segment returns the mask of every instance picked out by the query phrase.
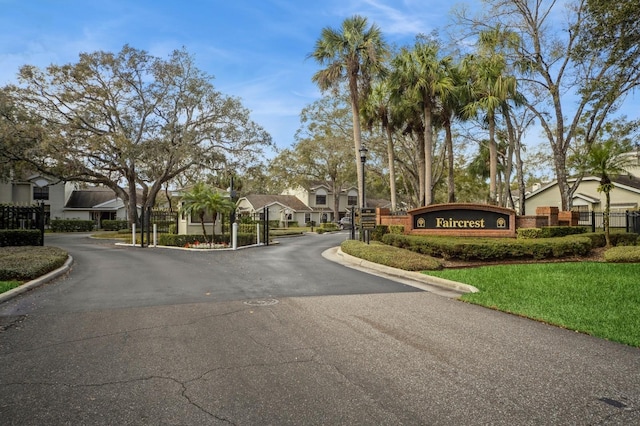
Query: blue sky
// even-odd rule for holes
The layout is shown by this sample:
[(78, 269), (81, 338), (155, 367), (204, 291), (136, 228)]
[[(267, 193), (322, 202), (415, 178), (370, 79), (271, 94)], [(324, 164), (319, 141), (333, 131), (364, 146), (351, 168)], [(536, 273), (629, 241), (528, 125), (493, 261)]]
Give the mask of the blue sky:
[(215, 77), (213, 84), (221, 92), (241, 98), (245, 106), (252, 111), (252, 118), (270, 133), (279, 148), (292, 146), (301, 110), (322, 95), (310, 79), (319, 66), (311, 59), (306, 59), (325, 26), (337, 28), (345, 18), (358, 14), (365, 16), (380, 27), (387, 41), (400, 45), (411, 45), (416, 35), (445, 27), (453, 3), (429, 0), (332, 0), (312, 1), (290, 0), (122, 0), (0, 0), (0, 86), (15, 82), (19, 67), (26, 64), (42, 67), (52, 64), (77, 63), (79, 53), (99, 50), (117, 52), (126, 44), (164, 58), (172, 51), (183, 47), (194, 56), (198, 67)]

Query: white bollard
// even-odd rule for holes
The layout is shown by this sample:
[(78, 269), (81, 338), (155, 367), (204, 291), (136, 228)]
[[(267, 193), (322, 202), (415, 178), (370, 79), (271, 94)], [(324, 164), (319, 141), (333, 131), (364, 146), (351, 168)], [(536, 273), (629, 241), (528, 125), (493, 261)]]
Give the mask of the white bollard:
[(135, 246), (136, 242), (136, 225), (134, 222), (132, 225), (132, 246)]
[(153, 246), (156, 247), (157, 247), (157, 224), (153, 224)]
[(232, 226), (232, 248), (233, 250), (237, 250), (237, 240), (238, 228), (238, 224), (234, 222)]
[(257, 229), (256, 233), (257, 237), (257, 245), (260, 245), (260, 226), (258, 222), (256, 225)]

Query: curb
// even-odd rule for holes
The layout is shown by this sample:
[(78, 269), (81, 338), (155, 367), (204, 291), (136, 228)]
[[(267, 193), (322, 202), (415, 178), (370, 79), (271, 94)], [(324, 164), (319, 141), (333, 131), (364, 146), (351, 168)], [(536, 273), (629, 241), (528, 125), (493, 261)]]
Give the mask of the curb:
[(73, 262), (73, 258), (69, 255), (63, 266), (40, 277), (25, 283), (13, 289), (3, 293), (0, 293), (0, 303), (2, 303), (32, 289), (48, 282), (68, 272)]
[(364, 268), (382, 273), (388, 275), (413, 280), (423, 284), (435, 286), (463, 293), (475, 293), (480, 291), (476, 287), (466, 284), (437, 277), (427, 275), (417, 272), (407, 271), (375, 263), (346, 254), (338, 247), (324, 251), (323, 256), (326, 254), (342, 258), (343, 263), (354, 266)]

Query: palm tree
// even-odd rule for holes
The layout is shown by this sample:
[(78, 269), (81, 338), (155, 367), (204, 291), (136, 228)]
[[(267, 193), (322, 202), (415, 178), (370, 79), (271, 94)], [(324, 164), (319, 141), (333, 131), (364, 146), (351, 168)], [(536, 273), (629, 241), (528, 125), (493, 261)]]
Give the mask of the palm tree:
[(207, 243), (209, 242), (205, 226), (205, 217), (207, 205), (207, 201), (211, 192), (210, 188), (200, 181), (189, 191), (183, 194), (182, 200), (182, 204), (180, 208), (181, 213), (188, 215), (195, 213), (198, 215), (202, 228), (204, 238)]
[(389, 171), (390, 196), (391, 200), (391, 211), (397, 210), (397, 200), (394, 147), (393, 136), (396, 127), (392, 118), (393, 113), (390, 100), (390, 93), (387, 80), (377, 82), (373, 87), (371, 94), (362, 107), (362, 115), (369, 128), (372, 128), (374, 123), (378, 123), (387, 139), (387, 159)]
[(468, 117), (479, 115), (480, 111), (485, 113), (484, 119), (488, 126), (489, 134), (490, 184), (490, 203), (497, 204), (497, 181), (498, 155), (495, 135), (497, 116), (506, 103), (517, 96), (517, 81), (515, 76), (507, 74), (507, 65), (505, 57), (497, 50), (502, 46), (516, 46), (518, 42), (517, 34), (498, 28), (480, 33), (479, 57), (468, 57), (465, 63), (471, 77), (470, 93), (472, 101), (463, 108)]
[(630, 157), (623, 155), (628, 151), (626, 145), (617, 143), (614, 139), (610, 139), (599, 143), (593, 143), (590, 148), (586, 159), (585, 172), (589, 173), (600, 178), (600, 182), (597, 191), (605, 193), (605, 209), (603, 213), (603, 225), (605, 234), (605, 238), (607, 247), (611, 246), (609, 223), (610, 211), (610, 193), (615, 186), (612, 180), (616, 178), (619, 174), (626, 172), (626, 168), (630, 166)]
[(454, 161), (452, 125), (454, 120), (463, 118), (462, 109), (466, 100), (465, 96), (467, 93), (465, 82), (466, 82), (466, 75), (461, 64), (450, 64), (446, 71), (451, 78), (453, 85), (452, 90), (442, 94), (440, 98), (440, 106), (436, 118), (441, 126), (445, 131), (445, 147), (447, 159), (447, 163), (448, 177), (447, 181), (448, 193), (448, 202), (453, 203), (456, 201), (454, 176)]
[(211, 212), (213, 220), (212, 233), (212, 243), (215, 242), (215, 220), (219, 213), (220, 214), (224, 215), (229, 213), (235, 209), (235, 203), (228, 198), (222, 193), (218, 191), (210, 191), (205, 203), (206, 211)]
[(382, 77), (385, 73), (383, 63), (388, 50), (379, 27), (374, 24), (369, 26), (366, 18), (356, 15), (344, 20), (339, 30), (327, 27), (322, 30), (321, 36), (316, 42), (314, 51), (308, 56), (315, 59), (321, 66), (327, 66), (314, 74), (312, 79), (322, 91), (339, 88), (340, 84), (346, 82), (348, 86), (352, 113), (354, 144), (359, 195), (363, 206), (362, 196), (364, 192), (363, 183), (363, 165), (360, 161), (361, 136), (360, 115), (360, 103), (369, 94), (371, 78)]
[[(189, 215), (196, 213), (199, 217), (202, 228), (204, 238), (206, 243), (213, 243), (215, 235), (215, 219), (219, 213), (228, 213), (236, 206), (231, 201), (227, 199), (219, 192), (213, 190), (202, 182), (195, 184), (191, 191), (186, 192), (182, 198), (182, 204), (180, 211), (185, 214)], [(205, 225), (205, 218), (207, 213), (211, 213), (213, 225), (211, 242), (208, 238)]]
[(453, 89), (453, 82), (446, 70), (451, 61), (451, 57), (439, 58), (439, 51), (437, 43), (418, 41), (412, 50), (404, 49), (392, 61), (393, 69), (391, 77), (391, 82), (396, 98), (408, 97), (417, 101), (422, 109), (422, 117), (424, 128), (424, 151), (425, 161), (424, 180), (425, 190), (424, 205), (432, 204), (433, 196), (432, 173), (433, 151), (433, 128), (432, 123), (439, 98)]

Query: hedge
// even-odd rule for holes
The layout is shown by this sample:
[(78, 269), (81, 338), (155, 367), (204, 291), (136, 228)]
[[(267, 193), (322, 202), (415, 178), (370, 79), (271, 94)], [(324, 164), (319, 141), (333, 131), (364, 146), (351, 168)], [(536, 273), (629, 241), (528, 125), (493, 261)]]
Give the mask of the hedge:
[(394, 234), (404, 234), (404, 225), (389, 225), (389, 233)]
[[(205, 239), (203, 235), (191, 234), (187, 235), (167, 234), (158, 234), (158, 245), (182, 247), (196, 243), (204, 243)], [(256, 233), (238, 233), (237, 238), (238, 246), (244, 246), (251, 245), (256, 243)], [(229, 243), (230, 237), (228, 234), (214, 235), (214, 243), (220, 244), (221, 243)], [(208, 235), (209, 240), (212, 235)]]
[(107, 231), (117, 231), (125, 229), (129, 229), (128, 228), (129, 225), (127, 220), (103, 220), (102, 223), (102, 228)]
[(410, 271), (437, 270), (442, 269), (442, 264), (439, 260), (429, 256), (422, 255), (409, 251), (375, 242), (368, 244), (355, 240), (347, 240), (341, 243), (341, 248), (343, 252), (356, 257), (376, 263), (392, 267)]
[(534, 228), (519, 228), (517, 231), (517, 237), (523, 239), (546, 238), (564, 237), (570, 235), (583, 234), (586, 232), (586, 228), (582, 227), (560, 226), (546, 226), (548, 227)]
[(371, 240), (378, 241), (382, 241), (383, 236), (388, 233), (389, 233), (389, 227), (386, 225), (376, 225), (374, 229), (371, 231), (370, 236)]
[(90, 220), (70, 219), (55, 219), (51, 220), (50, 227), (53, 232), (91, 232), (94, 228), (94, 221)]
[[(639, 234), (635, 233), (611, 233), (610, 236), (612, 246), (633, 246), (638, 244)], [(590, 233), (581, 234), (590, 239), (592, 243), (592, 247), (606, 247), (606, 240), (604, 232)]]
[(0, 230), (0, 247), (15, 246), (40, 246), (42, 242), (41, 239), (42, 235), (40, 230), (14, 229), (9, 229), (5, 230)]
[(604, 261), (612, 263), (640, 263), (640, 246), (628, 247), (618, 246), (620, 247), (614, 247), (605, 251), (604, 256)]
[(68, 257), (67, 252), (57, 247), (7, 247), (0, 249), (0, 281), (26, 281), (37, 278), (62, 266)]
[(556, 258), (586, 255), (591, 249), (591, 239), (583, 237), (575, 236), (541, 239), (509, 239), (433, 237), (387, 234), (383, 238), (383, 243), (434, 257), (446, 259), (473, 260), (529, 259), (537, 259)]

